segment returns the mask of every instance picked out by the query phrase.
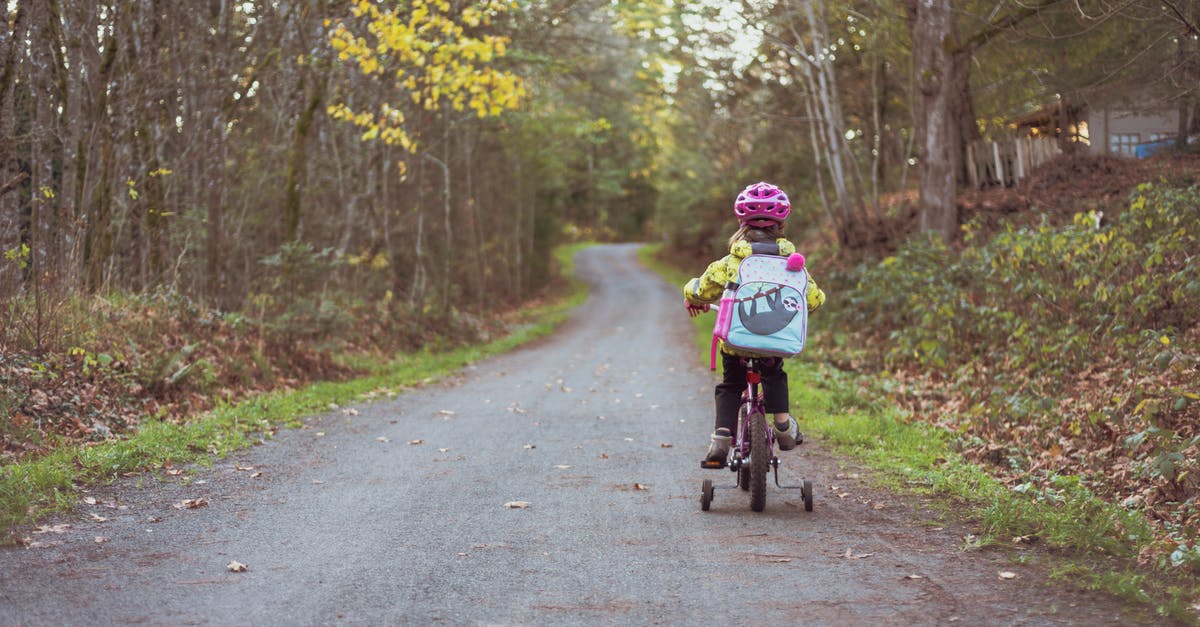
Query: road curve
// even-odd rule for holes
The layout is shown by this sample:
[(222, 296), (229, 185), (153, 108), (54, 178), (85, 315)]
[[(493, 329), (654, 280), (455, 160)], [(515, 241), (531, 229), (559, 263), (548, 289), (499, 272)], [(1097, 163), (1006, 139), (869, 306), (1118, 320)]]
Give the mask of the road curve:
[[(961, 551), (963, 530), (939, 521), (920, 504), (873, 490), (862, 478), (866, 474), (812, 442), (783, 455), (783, 483), (809, 478), (816, 484), (816, 511), (804, 512), (799, 494), (770, 488), (765, 512), (753, 513), (729, 472), (698, 469), (712, 423), (712, 376), (697, 357), (677, 290), (637, 264), (634, 245), (604, 245), (579, 252), (576, 271), (591, 285), (591, 297), (553, 336), (470, 367), (455, 376), (391, 398), (333, 410), (252, 449), (180, 476), (147, 475), (88, 493), (92, 500), (33, 535), (34, 547), (0, 549), (0, 625), (209, 624), (302, 625), (347, 624), (555, 625), (732, 623), (797, 625), (1122, 624), (1138, 620), (1109, 597), (1066, 590), (1047, 578), (1038, 560), (1020, 564), (1001, 551)], [(699, 510), (700, 482), (709, 476), (720, 484), (711, 512)], [(177, 508), (185, 499), (206, 499), (204, 507)], [(248, 566), (244, 573), (226, 568), (235, 561)]]

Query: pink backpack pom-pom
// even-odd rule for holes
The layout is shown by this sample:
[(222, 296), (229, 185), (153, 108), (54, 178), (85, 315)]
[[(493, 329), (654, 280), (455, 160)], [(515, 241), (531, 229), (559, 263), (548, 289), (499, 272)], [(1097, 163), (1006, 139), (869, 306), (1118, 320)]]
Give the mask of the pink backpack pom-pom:
[(786, 267), (788, 271), (797, 272), (804, 269), (806, 261), (804, 255), (797, 253), (793, 253), (788, 257)]

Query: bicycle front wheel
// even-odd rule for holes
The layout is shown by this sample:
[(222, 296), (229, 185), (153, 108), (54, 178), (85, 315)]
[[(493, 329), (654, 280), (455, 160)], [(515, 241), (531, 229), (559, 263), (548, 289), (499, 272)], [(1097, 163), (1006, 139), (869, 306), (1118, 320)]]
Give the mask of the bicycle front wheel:
[(771, 453), (768, 439), (766, 419), (763, 414), (756, 412), (750, 416), (750, 482), (751, 509), (756, 512), (764, 511), (766, 500), (767, 478)]

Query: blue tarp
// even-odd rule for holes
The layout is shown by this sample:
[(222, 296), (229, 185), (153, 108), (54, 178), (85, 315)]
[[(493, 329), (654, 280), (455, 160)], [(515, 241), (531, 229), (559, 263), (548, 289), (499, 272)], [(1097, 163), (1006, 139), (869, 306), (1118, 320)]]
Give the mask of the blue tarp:
[(1175, 138), (1171, 138), (1157, 141), (1137, 144), (1134, 148), (1136, 158), (1146, 158), (1161, 151), (1169, 149), (1173, 147), (1175, 143)]

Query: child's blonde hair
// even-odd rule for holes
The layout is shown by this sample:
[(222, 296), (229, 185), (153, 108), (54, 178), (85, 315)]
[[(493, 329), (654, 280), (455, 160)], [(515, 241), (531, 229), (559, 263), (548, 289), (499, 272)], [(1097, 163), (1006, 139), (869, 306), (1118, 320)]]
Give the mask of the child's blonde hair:
[(730, 238), (727, 245), (731, 247), (736, 243), (743, 240), (752, 242), (773, 242), (783, 236), (783, 229), (782, 224), (777, 224), (767, 227), (755, 227), (748, 224), (742, 224), (734, 234)]

